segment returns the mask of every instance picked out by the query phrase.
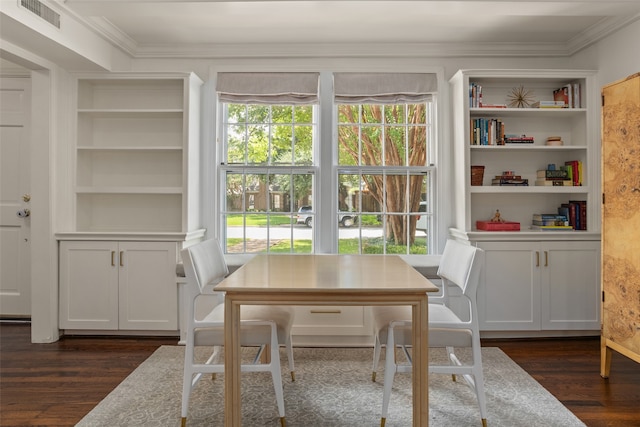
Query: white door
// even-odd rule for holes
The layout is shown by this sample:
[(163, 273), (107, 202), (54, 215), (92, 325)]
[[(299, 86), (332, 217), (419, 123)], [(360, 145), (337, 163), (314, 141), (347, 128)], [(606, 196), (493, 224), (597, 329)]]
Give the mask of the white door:
[[(30, 129), (29, 125), (30, 101), (30, 78), (0, 78), (0, 316), (29, 317), (31, 313), (30, 282), (30, 218), (24, 214), (30, 207)], [(20, 210), (22, 216), (17, 216)]]

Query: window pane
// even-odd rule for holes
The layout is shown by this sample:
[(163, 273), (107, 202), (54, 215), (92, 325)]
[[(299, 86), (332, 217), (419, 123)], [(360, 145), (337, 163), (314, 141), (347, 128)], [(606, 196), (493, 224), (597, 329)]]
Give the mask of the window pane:
[(251, 125), (247, 126), (248, 132), (247, 150), (248, 154), (248, 164), (267, 164), (269, 157), (269, 141), (268, 126), (263, 124), (258, 125)]
[(272, 126), (272, 140), (271, 144), (272, 156), (272, 164), (283, 164), (290, 165), (293, 161), (293, 129), (291, 124), (286, 125), (276, 125)]
[(338, 164), (343, 166), (356, 165), (360, 165), (359, 156), (359, 128), (355, 126), (340, 125), (338, 128)]
[[(382, 144), (384, 132), (382, 126), (368, 126), (362, 128), (361, 132), (362, 138), (361, 137), (362, 151), (360, 165), (366, 165), (377, 166), (382, 164)], [(345, 143), (350, 143), (349, 141), (345, 141)]]
[(267, 123), (269, 118), (269, 113), (270, 107), (263, 105), (247, 105), (247, 123)]
[(361, 123), (383, 123), (383, 105), (361, 105)]
[(313, 165), (313, 150), (314, 128), (312, 125), (295, 125), (294, 154), (294, 164), (299, 166), (304, 165)]
[(385, 123), (390, 124), (402, 124), (406, 122), (405, 116), (407, 111), (405, 111), (406, 105), (404, 104), (398, 104), (396, 105), (387, 105), (384, 111), (384, 115)]
[(227, 129), (227, 162), (233, 164), (245, 164), (246, 135), (246, 126), (242, 125), (230, 125)]
[(226, 212), (240, 212), (244, 210), (243, 202), (244, 190), (244, 182), (243, 184), (244, 177), (242, 174), (228, 173), (226, 175)]

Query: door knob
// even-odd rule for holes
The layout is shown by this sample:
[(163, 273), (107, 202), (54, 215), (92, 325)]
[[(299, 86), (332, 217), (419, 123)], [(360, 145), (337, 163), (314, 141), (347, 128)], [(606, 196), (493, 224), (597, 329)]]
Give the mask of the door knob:
[(16, 212), (16, 215), (21, 218), (25, 218), (30, 216), (30, 210), (28, 209), (21, 209)]

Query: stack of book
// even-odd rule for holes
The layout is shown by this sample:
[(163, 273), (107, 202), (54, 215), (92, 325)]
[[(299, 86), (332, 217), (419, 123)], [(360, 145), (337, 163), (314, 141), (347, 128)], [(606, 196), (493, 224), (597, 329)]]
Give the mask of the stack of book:
[(537, 101), (532, 104), (531, 107), (534, 108), (565, 108), (566, 106), (565, 102), (563, 101), (547, 100), (540, 100), (542, 101)]
[(570, 224), (567, 216), (560, 214), (533, 214), (531, 229), (533, 230), (548, 231), (570, 231), (574, 229)]
[(528, 179), (524, 179), (519, 175), (515, 175), (512, 171), (508, 171), (492, 179), (492, 185), (497, 186), (528, 186)]
[(564, 168), (558, 169), (554, 169), (538, 170), (536, 179), (535, 184), (537, 186), (570, 186), (574, 185), (572, 181), (566, 168), (562, 167)]
[(535, 141), (534, 142), (534, 137), (529, 137), (525, 135), (505, 135), (504, 139), (504, 143), (507, 144), (514, 144), (529, 143), (533, 144)]

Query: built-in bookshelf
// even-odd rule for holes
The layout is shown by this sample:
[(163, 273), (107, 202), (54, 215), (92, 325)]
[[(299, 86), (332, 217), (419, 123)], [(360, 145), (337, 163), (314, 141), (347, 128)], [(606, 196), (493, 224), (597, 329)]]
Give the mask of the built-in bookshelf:
[[(595, 73), (590, 71), (554, 70), (460, 70), (451, 79), (453, 112), (455, 216), (450, 235), (483, 249), (485, 254), (478, 294), (479, 324), (485, 336), (548, 336), (573, 330), (595, 335), (599, 333), (600, 319), (600, 175), (596, 104), (599, 96), (595, 83)], [(586, 230), (560, 226), (532, 229), (534, 219), (557, 213), (564, 205), (584, 206)], [(547, 179), (547, 170), (566, 170), (569, 165), (579, 165), (579, 180), (568, 185), (535, 185), (541, 170)], [(554, 91), (569, 85), (580, 88), (580, 104), (534, 107), (538, 101), (554, 101)], [(476, 122), (497, 124), (495, 129), (484, 128), (487, 133), (480, 138), (473, 131)], [(503, 221), (502, 226), (487, 227), (493, 217)], [(473, 99), (473, 87), (481, 91), (482, 101)], [(481, 181), (477, 175), (479, 169), (484, 171)]]
[[(455, 229), (462, 233), (492, 233), (478, 231), (475, 226), (476, 222), (489, 220), (499, 210), (503, 219), (521, 223), (520, 233), (530, 232), (532, 213), (557, 213), (557, 208), (571, 200), (584, 200), (587, 205), (587, 215), (593, 218), (587, 231), (597, 232), (599, 228), (597, 217), (599, 205), (596, 197), (599, 177), (594, 112), (589, 106), (594, 102), (594, 74), (589, 71), (541, 70), (461, 70), (451, 80), (454, 97), (454, 145), (456, 192), (456, 212)], [(525, 89), (530, 106), (538, 101), (554, 99), (554, 91), (569, 85), (576, 88), (581, 102), (565, 108), (509, 107), (514, 91)], [(564, 169), (570, 164), (580, 164), (581, 182), (573, 185), (536, 185), (539, 170), (551, 168)], [(516, 175), (529, 185), (495, 185), (496, 180), (507, 172)], [(484, 166), (482, 185), (471, 185), (470, 177), (471, 166)], [(481, 89), (482, 102), (474, 98)]]
[(194, 119), (199, 113), (199, 91), (202, 81), (193, 74), (126, 74), (113, 73), (106, 75), (78, 76), (77, 93), (77, 129), (75, 185), (75, 224), (77, 232), (128, 232), (187, 233), (200, 225), (194, 219), (197, 214), (197, 184), (192, 177), (198, 169), (199, 134)]

